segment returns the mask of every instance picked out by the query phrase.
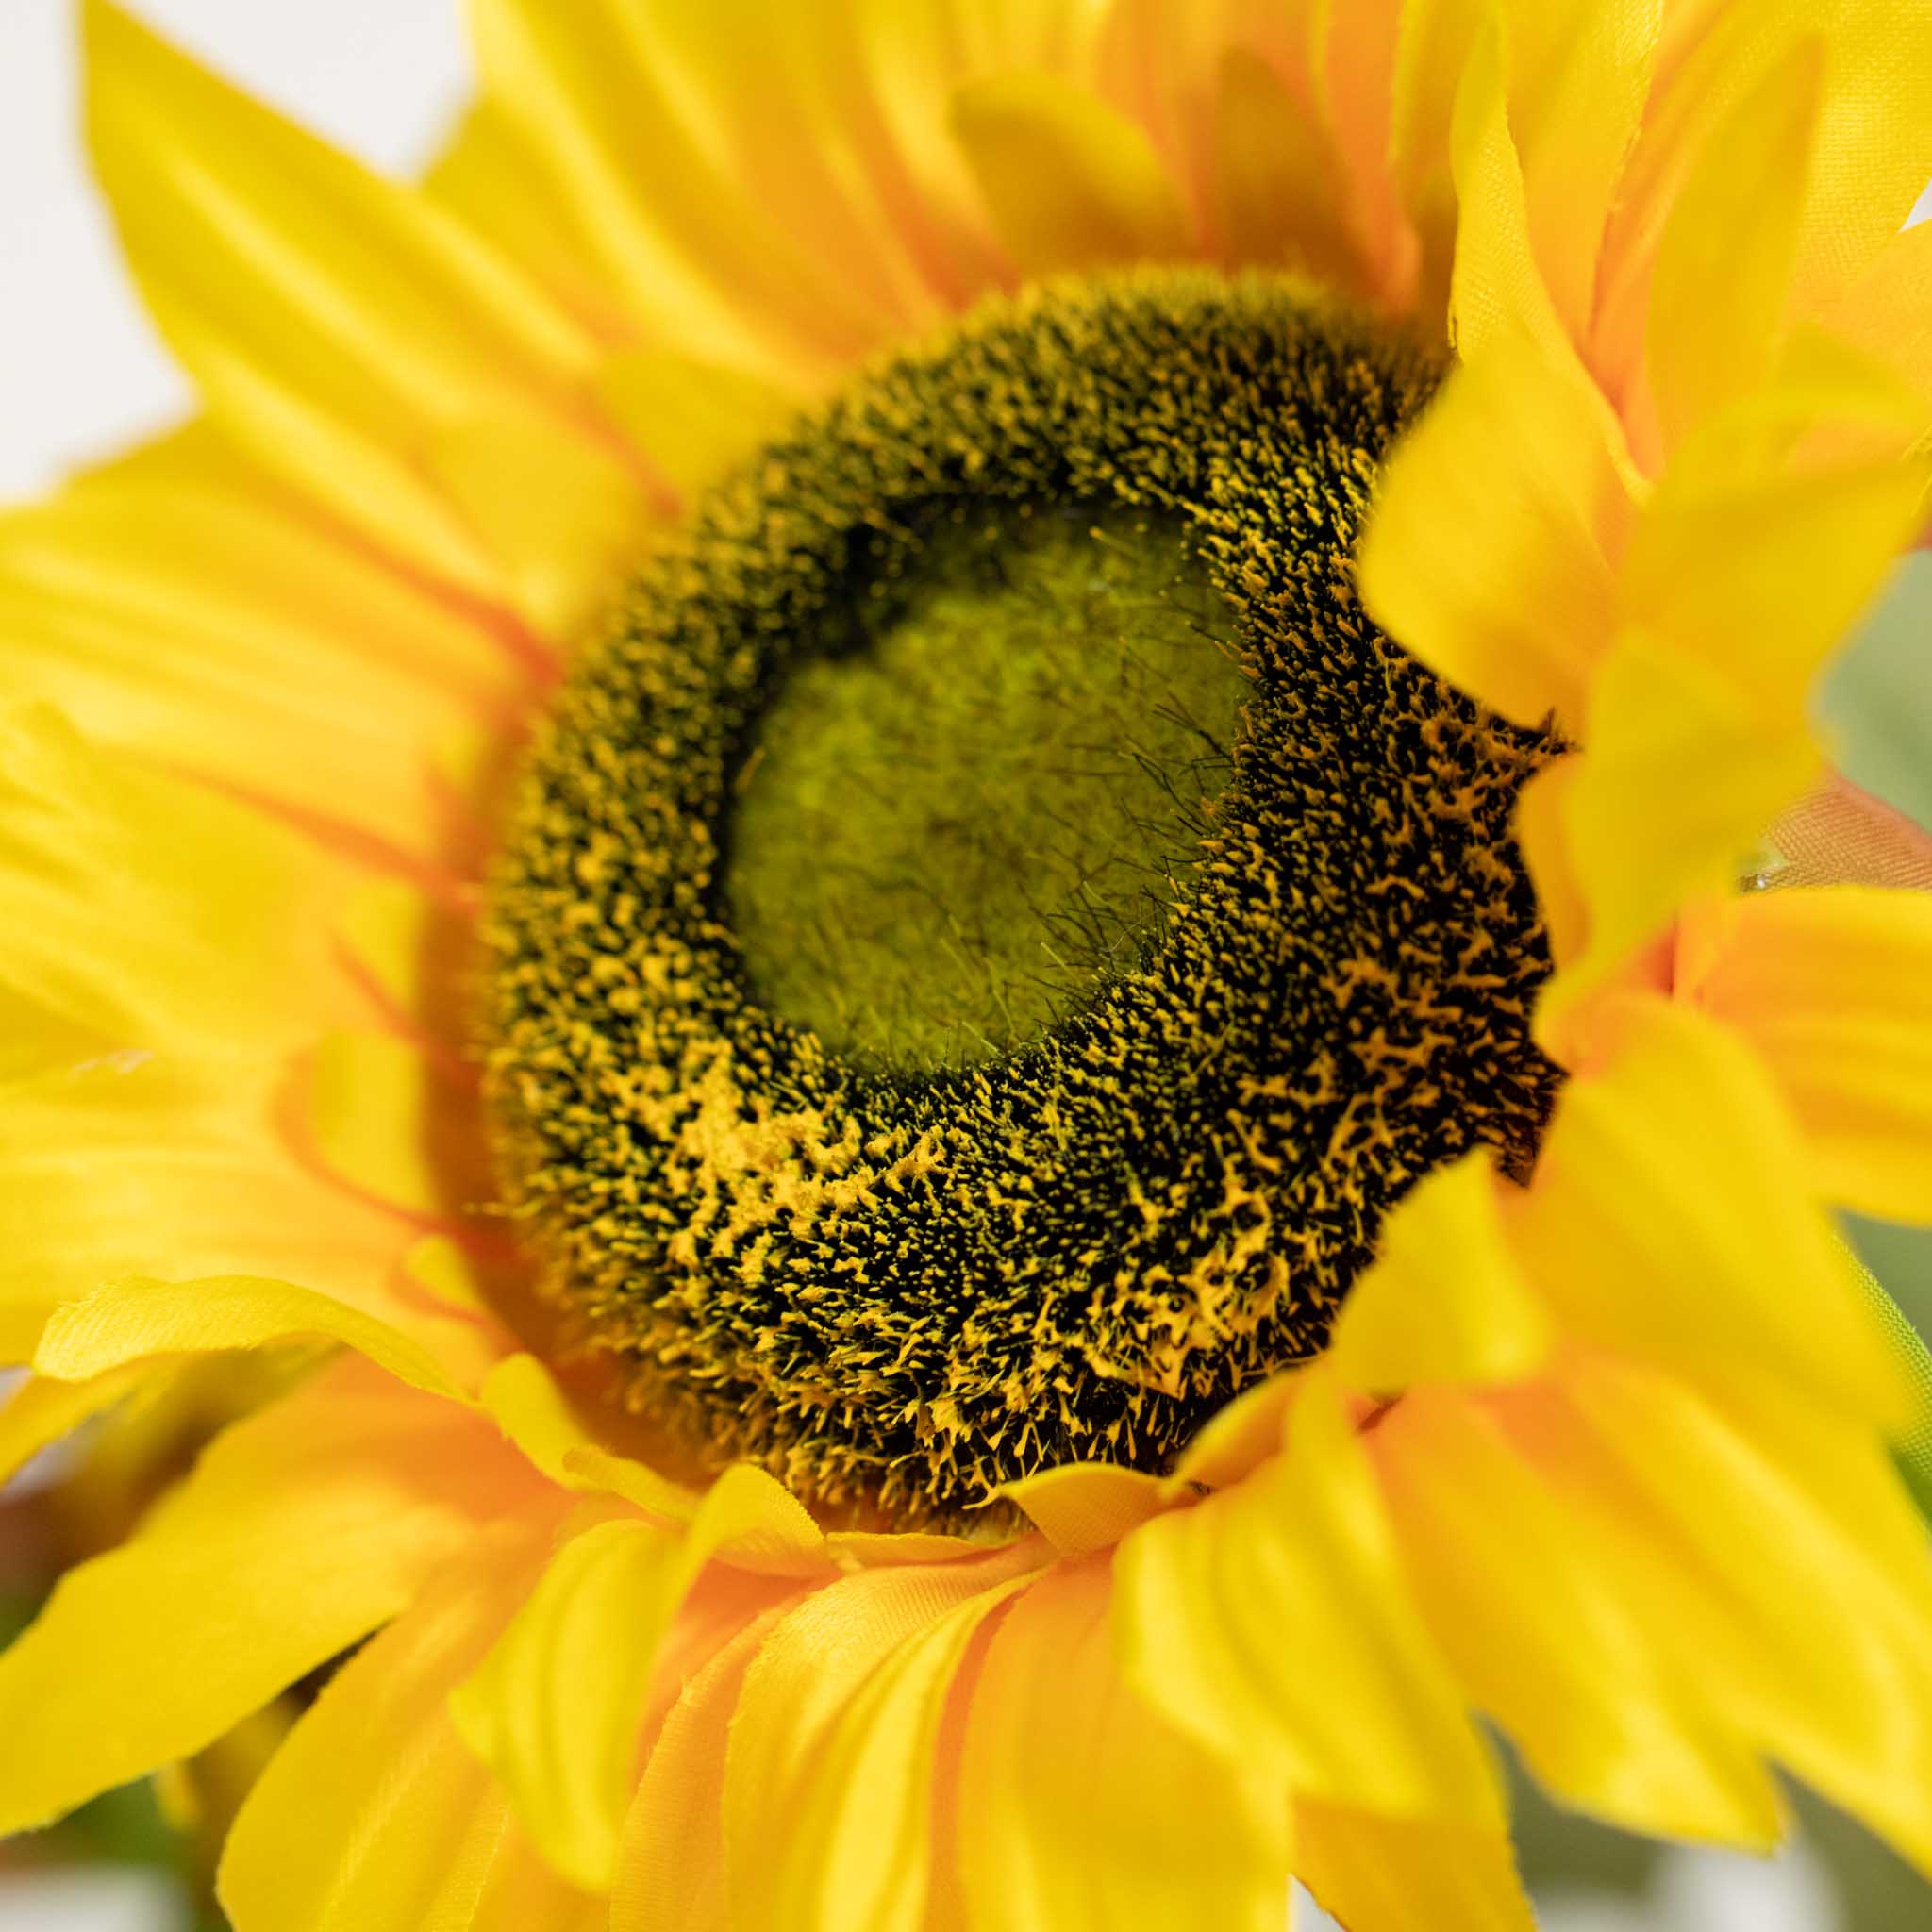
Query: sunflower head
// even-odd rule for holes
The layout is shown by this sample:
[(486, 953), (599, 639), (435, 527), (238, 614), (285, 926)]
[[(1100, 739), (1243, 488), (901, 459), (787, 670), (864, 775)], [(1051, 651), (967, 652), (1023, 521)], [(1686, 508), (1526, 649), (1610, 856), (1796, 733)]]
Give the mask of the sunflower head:
[[(516, 1212), (586, 1340), (623, 1357), (635, 1400), (681, 1414), (716, 1454), (756, 1457), (826, 1502), (860, 1497), (912, 1515), (952, 1512), (1054, 1462), (1091, 1458), (1158, 1471), (1234, 1392), (1319, 1349), (1387, 1211), (1420, 1176), (1479, 1145), (1524, 1174), (1557, 1080), (1527, 1031), (1548, 953), (1509, 826), (1517, 790), (1554, 747), (1450, 691), (1363, 617), (1349, 569), (1380, 455), (1431, 392), (1439, 363), (1400, 335), (1282, 281), (1147, 273), (1047, 288), (987, 308), (930, 349), (879, 366), (722, 485), (627, 594), (623, 617), (572, 675), (532, 756), (492, 907), (491, 1074)], [(937, 923), (892, 930), (923, 895)]]

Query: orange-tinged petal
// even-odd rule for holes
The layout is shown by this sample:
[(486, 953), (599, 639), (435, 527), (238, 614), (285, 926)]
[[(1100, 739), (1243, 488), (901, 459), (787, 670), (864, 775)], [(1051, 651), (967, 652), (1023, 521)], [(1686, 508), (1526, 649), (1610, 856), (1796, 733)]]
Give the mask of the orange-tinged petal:
[(1395, 1392), (1416, 1382), (1510, 1380), (1531, 1373), (1546, 1359), (1554, 1339), (1547, 1313), (1538, 1302), (1508, 1227), (1509, 1201), (1519, 1191), (1499, 1176), (1486, 1149), (1428, 1175), (1407, 1195), (1384, 1224), (1374, 1262), (1351, 1290), (1330, 1345), (1339, 1372), (1351, 1387)]
[(298, 1722), (247, 1797), (225, 1841), (218, 1883), (221, 1904), (236, 1932), (427, 1932), (468, 1928), (504, 1847), (508, 1822), (503, 1796), (463, 1747), (446, 1709), (447, 1696), (503, 1624), (528, 1580), (542, 1535), (522, 1526), (508, 1536), (493, 1538), (443, 1574), (408, 1612), (345, 1664)]
[(1043, 1560), (1039, 1545), (1028, 1543), (974, 1561), (942, 1566), (878, 1569), (845, 1578), (814, 1592), (774, 1626), (748, 1670), (732, 1725), (724, 1785), (726, 1874), (733, 1912), (741, 1923), (832, 1932), (858, 1923), (886, 1932), (917, 1932), (929, 1886), (931, 1782), (941, 1720), (949, 1690), (974, 1634)]
[(1699, 1683), (1682, 1675), (1680, 1658), (1662, 1651), (1598, 1561), (1593, 1540), (1574, 1530), (1562, 1491), (1508, 1436), (1487, 1406), (1450, 1390), (1412, 1391), (1384, 1417), (1367, 1441), (1424, 1614), (1471, 1698), (1510, 1732), (1539, 1779), (1564, 1800), (1636, 1831), (1770, 1847), (1780, 1834), (1779, 1803), (1769, 1777), (1728, 1725), (1711, 1718)]
[(1730, 398), (1744, 393), (1770, 371), (1788, 311), (1800, 218), (1821, 103), (1825, 61), (1824, 43), (1806, 37), (1771, 66), (1731, 114), (1712, 128), (1664, 226), (1652, 288), (1648, 343), (1651, 384), (1667, 448), (1676, 443), (1692, 425)]
[(620, 1831), (632, 1792), (644, 1697), (666, 1634), (707, 1564), (716, 1561), (782, 1576), (828, 1572), (824, 1539), (797, 1501), (763, 1472), (741, 1466), (726, 1472), (707, 1492), (688, 1528), (609, 1511), (616, 1504), (591, 1504), (580, 1530), (563, 1544), (498, 1644), (456, 1694), (453, 1709), (470, 1746), (501, 1775), (531, 1840), (563, 1878), (588, 1890), (608, 1890), (613, 1877)]
[(1607, 1062), (1572, 1079), (1562, 1091), (1518, 1225), (1542, 1296), (1564, 1333), (1721, 1385), (1734, 1374), (1774, 1377), (1793, 1391), (1882, 1424), (1905, 1401), (1891, 1356), (1814, 1199), (1804, 1148), (1766, 1070), (1737, 1037), (1685, 1004), (1645, 994), (1619, 1002)]
[(675, 1532), (629, 1515), (591, 1524), (564, 1542), (481, 1668), (462, 1679), (450, 1703), (455, 1723), (473, 1751), (498, 1774), (534, 1843), (562, 1878), (587, 1890), (607, 1890), (613, 1876), (619, 1830), (630, 1799), (643, 1699), (665, 1619), (664, 1596), (678, 1553)]
[(1714, 1014), (1741, 1032), (1768, 1067), (1807, 1138), (1817, 1189), (1837, 1201), (1883, 1218), (1932, 1222), (1932, 895), (1871, 887), (1840, 885), (1753, 894), (1731, 907), (1725, 942), (1698, 984), (1688, 990)]
[(1129, 1690), (1113, 1655), (1108, 1619), (1111, 1581), (1108, 1560), (1099, 1556), (1056, 1566), (1012, 1606), (995, 1632), (967, 1706), (958, 1792), (958, 1857), (967, 1924), (975, 1932), (1106, 1932), (1126, 1924), (1208, 1924), (1234, 1932), (1281, 1932), (1288, 1858), (1286, 1789), (1265, 1777), (1250, 1777), (1170, 1726)]
[(42, 1823), (99, 1791), (196, 1750), (297, 1678), (399, 1612), (429, 1572), (468, 1543), (479, 1523), (526, 1506), (544, 1492), (524, 1464), (465, 1410), (401, 1388), (369, 1365), (349, 1360), (219, 1437), (188, 1480), (158, 1507), (127, 1542), (67, 1574), (33, 1625), (0, 1658), (0, 1720), (10, 1744), (0, 1772), (0, 1832)]
[(1603, 402), (1568, 346), (1548, 356), (1514, 326), (1502, 326), (1449, 380), (1388, 462), (1357, 558), (1357, 577), (1365, 607), (1389, 634), (1449, 681), (1521, 724), (1539, 724), (1553, 712), (1573, 731), (1583, 722), (1591, 669), (1609, 644), (1617, 616), (1613, 558), (1631, 517), (1631, 500)]
[(1003, 238), (1022, 270), (1035, 275), (1177, 257), (1188, 248), (1188, 220), (1178, 191), (1141, 128), (1074, 83), (1041, 72), (991, 76), (963, 86), (954, 96), (950, 122)]
[(108, 1284), (54, 1312), (43, 1330), (33, 1362), (38, 1374), (78, 1383), (153, 1357), (250, 1349), (293, 1339), (322, 1339), (348, 1345), (405, 1384), (458, 1402), (462, 1394), (433, 1349), (381, 1319), (324, 1293), (282, 1281), (247, 1277), (218, 1277), (171, 1282), (136, 1279)]
[(467, 589), (488, 591), (495, 579), (489, 552), (411, 469), (421, 435), (509, 402), (564, 411), (586, 350), (582, 338), (513, 272), (417, 192), (382, 181), (205, 73), (104, 0), (88, 0), (89, 129), (95, 164), (120, 223), (126, 256), (159, 325), (224, 423), (260, 460), (383, 546)]
[(1341, 1395), (1327, 1379), (1307, 1375), (1290, 1412), (1286, 1451), (1231, 1489), (1148, 1523), (1124, 1539), (1117, 1557), (1117, 1638), (1130, 1685), (1176, 1726), (1224, 1756), (1287, 1778), (1298, 1790), (1369, 1809), (1496, 1824), (1499, 1810), (1492, 1768), (1466, 1716), (1462, 1697), (1415, 1613), (1370, 1465)]
[(1350, 288), (1360, 282), (1365, 269), (1347, 226), (1339, 158), (1321, 126), (1294, 102), (1275, 67), (1250, 48), (1238, 44), (1226, 49), (1219, 64), (1217, 92), (1212, 116), (1216, 219), (1222, 251), (1231, 264), (1292, 265)]
[(1324, 1910), (1352, 1932), (1534, 1932), (1536, 1920), (1518, 1873), (1508, 1834), (1456, 1823), (1391, 1818), (1315, 1800), (1298, 1800), (1294, 1816), (1297, 1874)]
[(682, 1932), (738, 1932), (727, 1900), (724, 1812), (728, 1738), (748, 1670), (784, 1610), (780, 1606), (753, 1620), (691, 1677), (669, 1713), (654, 1746), (627, 1819), (610, 1906), (609, 1932), (658, 1932), (673, 1924)]

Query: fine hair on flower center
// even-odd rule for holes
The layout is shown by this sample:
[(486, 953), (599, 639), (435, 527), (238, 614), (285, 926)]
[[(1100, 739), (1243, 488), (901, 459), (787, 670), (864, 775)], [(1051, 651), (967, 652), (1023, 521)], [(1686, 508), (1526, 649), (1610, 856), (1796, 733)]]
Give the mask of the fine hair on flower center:
[(863, 1502), (905, 1522), (955, 1520), (1021, 1474), (1079, 1457), (1158, 1470), (1241, 1389), (1319, 1350), (1389, 1208), (1424, 1174), (1478, 1145), (1525, 1172), (1557, 1080), (1527, 1032), (1548, 952), (1509, 823), (1517, 791), (1555, 747), (1456, 695), (1377, 631), (1356, 601), (1350, 562), (1381, 456), (1432, 391), (1438, 363), (1408, 341), (1275, 280), (1163, 271), (1049, 287), (987, 308), (937, 344), (870, 372), (711, 492), (577, 665), (537, 736), (506, 835), (490, 905), (489, 1084), (508, 1210), (577, 1343), (616, 1358), (626, 1393), (714, 1459), (753, 1457), (822, 1503)]

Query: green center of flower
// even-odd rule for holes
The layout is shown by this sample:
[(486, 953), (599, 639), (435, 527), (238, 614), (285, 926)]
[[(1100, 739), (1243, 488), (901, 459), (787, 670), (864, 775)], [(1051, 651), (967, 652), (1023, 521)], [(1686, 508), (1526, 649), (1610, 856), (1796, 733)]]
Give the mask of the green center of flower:
[(902, 608), (879, 616), (851, 653), (797, 666), (761, 723), (735, 816), (727, 893), (751, 983), (770, 1007), (858, 1066), (933, 1068), (975, 1062), (1041, 1037), (1108, 980), (1134, 972), (1200, 860), (1247, 694), (1230, 614), (1173, 520), (1109, 508), (1027, 506), (961, 508), (932, 539)]
[(1146, 274), (1050, 289), (987, 308), (938, 346), (872, 373), (712, 494), (575, 669), (532, 748), (491, 897), (489, 1076), (508, 1208), (582, 1343), (619, 1359), (631, 1395), (714, 1457), (753, 1457), (825, 1504), (858, 1499), (909, 1521), (955, 1518), (1018, 1475), (1075, 1457), (1159, 1469), (1241, 1388), (1320, 1349), (1389, 1209), (1419, 1177), (1477, 1145), (1526, 1171), (1557, 1080), (1527, 1032), (1548, 955), (1509, 823), (1517, 790), (1552, 748), (1454, 694), (1378, 632), (1356, 602), (1350, 560), (1382, 452), (1428, 396), (1438, 370), (1414, 345), (1272, 280)]

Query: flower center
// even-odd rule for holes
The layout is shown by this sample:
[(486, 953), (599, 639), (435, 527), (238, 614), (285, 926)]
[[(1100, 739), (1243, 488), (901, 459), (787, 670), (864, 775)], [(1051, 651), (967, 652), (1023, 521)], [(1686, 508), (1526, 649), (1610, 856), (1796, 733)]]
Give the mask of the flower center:
[(1057, 287), (988, 308), (941, 344), (867, 376), (713, 494), (573, 675), (533, 748), (492, 896), (490, 1083), (508, 1193), (544, 1281), (589, 1344), (622, 1358), (632, 1394), (718, 1457), (752, 1456), (824, 1502), (862, 1498), (910, 1521), (950, 1516), (1030, 1470), (1078, 1457), (1158, 1469), (1232, 1393), (1320, 1347), (1389, 1208), (1424, 1174), (1480, 1143), (1526, 1170), (1557, 1077), (1528, 1039), (1529, 1006), (1549, 966), (1532, 892), (1507, 828), (1516, 791), (1552, 748), (1454, 694), (1378, 633), (1356, 603), (1349, 562), (1381, 452), (1430, 393), (1437, 368), (1414, 345), (1273, 281), (1172, 272)]
[(855, 651), (796, 666), (761, 721), (732, 824), (727, 896), (751, 984), (765, 1003), (858, 1067), (927, 1069), (977, 1062), (1041, 1038), (1108, 981), (1136, 971), (1184, 880), (1196, 874), (1249, 692), (1230, 615), (1173, 519), (1101, 506), (1024, 505), (958, 507), (930, 538), (901, 608), (869, 626)]

